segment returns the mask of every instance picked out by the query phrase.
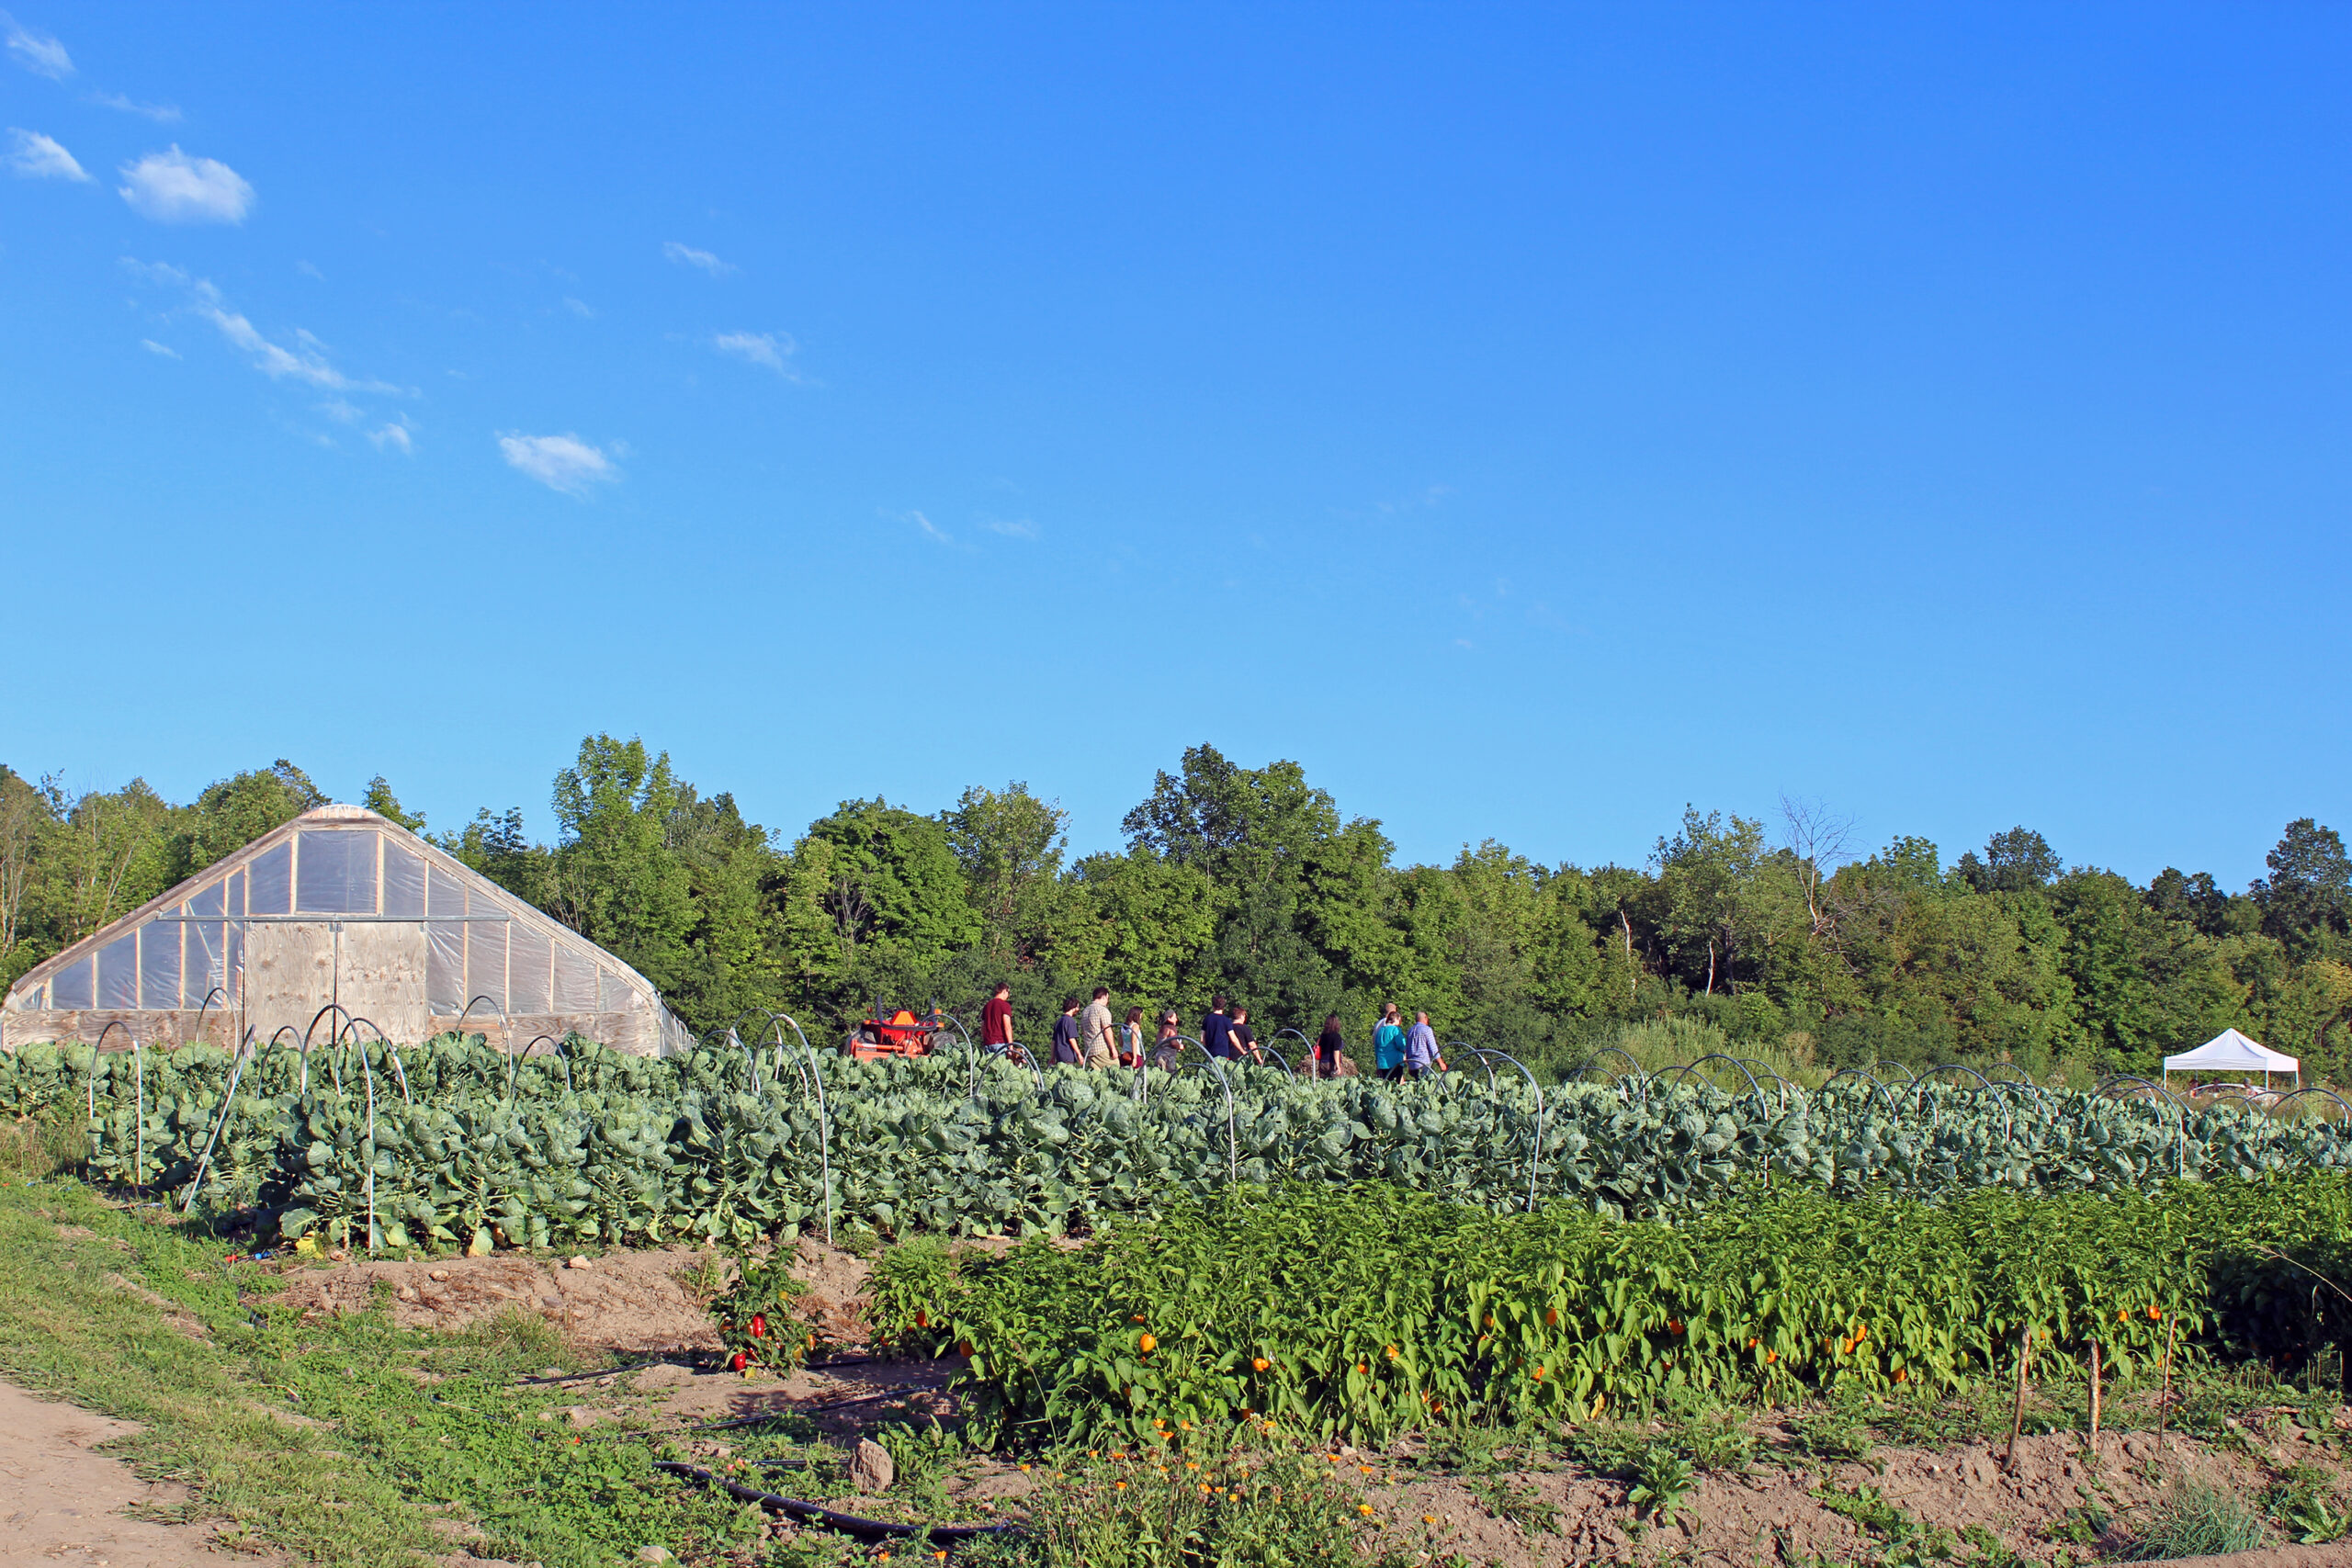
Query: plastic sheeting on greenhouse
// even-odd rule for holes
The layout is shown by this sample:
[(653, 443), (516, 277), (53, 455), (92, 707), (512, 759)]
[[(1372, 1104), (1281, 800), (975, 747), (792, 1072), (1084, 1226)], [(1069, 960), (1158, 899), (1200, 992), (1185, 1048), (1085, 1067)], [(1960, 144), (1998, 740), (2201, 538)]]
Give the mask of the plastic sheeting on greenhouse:
[(455, 1028), (482, 1032), (512, 1049), (572, 1031), (623, 1050), (650, 1055), (684, 1048), (692, 1038), (644, 976), (390, 819), (360, 807), (330, 805), (302, 815), (25, 974), (0, 1002), (0, 1047), (40, 1039), (95, 1039), (103, 1031), (112, 1045), (235, 1040), (373, 1028), (399, 1043)]

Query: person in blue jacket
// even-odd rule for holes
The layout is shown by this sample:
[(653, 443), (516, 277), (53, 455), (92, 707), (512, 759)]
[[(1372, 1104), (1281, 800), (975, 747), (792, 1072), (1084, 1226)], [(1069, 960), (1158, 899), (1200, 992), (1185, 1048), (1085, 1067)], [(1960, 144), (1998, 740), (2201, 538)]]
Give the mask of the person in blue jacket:
[(1401, 1023), (1397, 1005), (1392, 1002), (1385, 1004), (1373, 1038), (1376, 1071), (1383, 1079), (1396, 1081), (1403, 1077), (1405, 1055), (1405, 1031)]
[(1442, 1073), (1447, 1070), (1427, 1011), (1417, 1011), (1415, 1023), (1406, 1035), (1404, 1071), (1408, 1077), (1421, 1077), (1433, 1072)]

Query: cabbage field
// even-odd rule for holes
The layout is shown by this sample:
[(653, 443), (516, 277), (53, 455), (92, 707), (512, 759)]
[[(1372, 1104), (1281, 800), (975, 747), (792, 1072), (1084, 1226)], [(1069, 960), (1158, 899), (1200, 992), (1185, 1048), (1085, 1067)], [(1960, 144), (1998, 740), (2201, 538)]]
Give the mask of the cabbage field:
[(283, 1235), (368, 1244), (428, 1251), (700, 1241), (736, 1246), (811, 1231), (1038, 1235), (1097, 1229), (1117, 1215), (1152, 1215), (1242, 1186), (1342, 1188), (1372, 1181), (1492, 1214), (1566, 1205), (1611, 1220), (1683, 1215), (1776, 1189), (1940, 1201), (1984, 1189), (2022, 1195), (2158, 1193), (2183, 1182), (2352, 1167), (2352, 1129), (2225, 1106), (2205, 1110), (1973, 1079), (1892, 1087), (1855, 1076), (1805, 1094), (1787, 1086), (1726, 1090), (1692, 1077), (1553, 1086), (1457, 1073), (1415, 1082), (1298, 1079), (1267, 1066), (1147, 1074), (1035, 1071), (994, 1059), (854, 1060), (832, 1055), (708, 1048), (665, 1059), (639, 1059), (574, 1040), (559, 1054), (517, 1058), (447, 1035), (399, 1051), (379, 1043), (232, 1057), (209, 1046), (138, 1055), (34, 1044), (0, 1058), (0, 1111), (87, 1127), (86, 1172), (96, 1180), (153, 1191), (178, 1207), (261, 1214)]

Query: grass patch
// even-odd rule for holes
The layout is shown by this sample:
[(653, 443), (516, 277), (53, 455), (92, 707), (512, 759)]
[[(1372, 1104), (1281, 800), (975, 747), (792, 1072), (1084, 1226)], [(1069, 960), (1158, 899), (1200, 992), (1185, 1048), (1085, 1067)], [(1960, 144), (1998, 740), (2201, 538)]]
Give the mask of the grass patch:
[(2219, 1554), (2248, 1550), (2263, 1544), (2267, 1531), (2260, 1511), (2232, 1492), (2202, 1482), (2178, 1481), (2155, 1508), (2147, 1529), (2138, 1533), (2120, 1561), (2154, 1561)]
[[(661, 1441), (649, 1433), (575, 1432), (557, 1413), (580, 1394), (521, 1380), (548, 1367), (582, 1371), (545, 1323), (519, 1313), (450, 1337), (398, 1330), (381, 1309), (309, 1319), (276, 1302), (279, 1280), (262, 1267), (224, 1264), (225, 1246), (165, 1223), (159, 1209), (124, 1210), (103, 1202), (77, 1182), (0, 1187), (0, 1378), (146, 1427), (125, 1446), (139, 1472), (191, 1488), (190, 1517), (215, 1519), (225, 1540), (268, 1543), (324, 1562), (413, 1567), (418, 1551), (452, 1549), (428, 1520), (436, 1517), (481, 1531), (481, 1548), (553, 1568), (609, 1564), (655, 1543), (688, 1561), (722, 1557), (757, 1533), (757, 1514), (650, 1472)], [(168, 1303), (163, 1307), (109, 1280), (116, 1274)]]
[(1203, 1564), (1281, 1565), (1284, 1568), (1406, 1568), (1403, 1542), (1420, 1538), (1420, 1526), (1393, 1515), (1394, 1505), (1351, 1467), (1344, 1477), (1327, 1459), (1293, 1450), (1272, 1449), (1192, 1460), (1179, 1453), (1142, 1454), (1117, 1450), (1040, 1470), (1038, 1489), (1028, 1498), (1032, 1529), (1025, 1534), (980, 1539), (955, 1554), (964, 1568), (1197, 1568)]

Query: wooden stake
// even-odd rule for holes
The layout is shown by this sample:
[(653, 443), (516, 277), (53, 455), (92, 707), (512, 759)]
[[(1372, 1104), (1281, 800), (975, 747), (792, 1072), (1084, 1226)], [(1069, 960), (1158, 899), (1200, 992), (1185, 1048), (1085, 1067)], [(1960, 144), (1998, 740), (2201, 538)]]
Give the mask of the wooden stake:
[(2021, 1329), (2018, 1353), (2017, 1387), (2013, 1409), (2012, 1428), (2003, 1463), (2005, 1469), (2013, 1467), (2016, 1449), (2021, 1430), (2022, 1416), (2028, 1383), (2028, 1365), (2030, 1358), (2031, 1329)]
[(2101, 1422), (2101, 1346), (2095, 1340), (2090, 1348), (2090, 1381), (2089, 1411), (2090, 1441), (2092, 1453), (2096, 1457)]
[(2156, 1436), (2158, 1445), (2161, 1450), (2165, 1420), (2168, 1411), (2172, 1382), (2175, 1335), (2177, 1328), (2177, 1317), (2167, 1316), (2167, 1337), (2164, 1365), (2163, 1387), (2160, 1398)]

